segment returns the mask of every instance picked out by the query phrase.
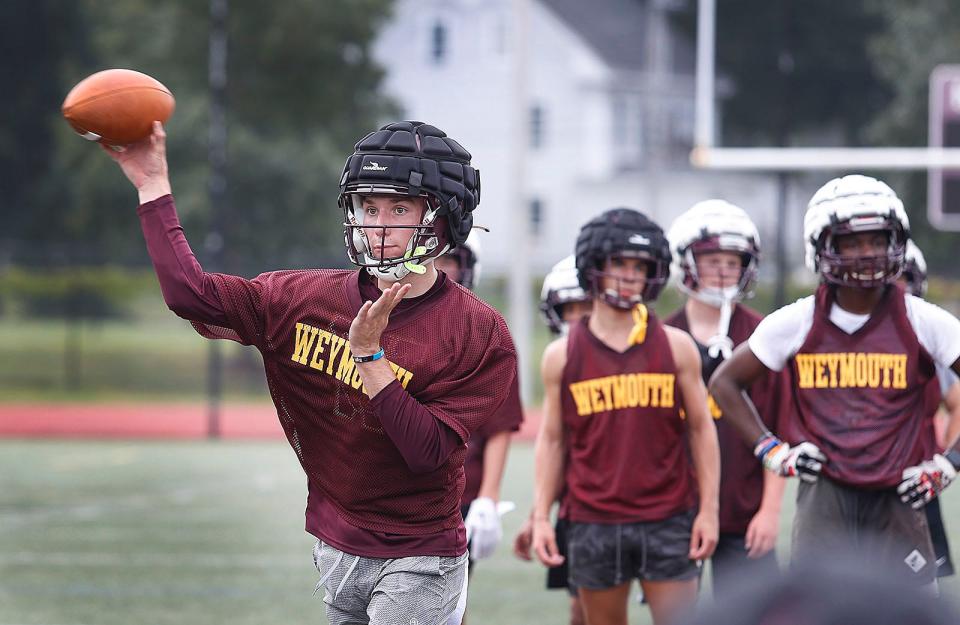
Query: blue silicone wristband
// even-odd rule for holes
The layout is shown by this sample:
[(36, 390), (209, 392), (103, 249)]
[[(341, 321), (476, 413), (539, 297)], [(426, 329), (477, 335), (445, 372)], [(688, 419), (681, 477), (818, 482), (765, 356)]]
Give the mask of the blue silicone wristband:
[(375, 361), (380, 359), (384, 357), (384, 349), (381, 347), (377, 352), (371, 355), (367, 356), (353, 356), (353, 361), (356, 363), (365, 363)]

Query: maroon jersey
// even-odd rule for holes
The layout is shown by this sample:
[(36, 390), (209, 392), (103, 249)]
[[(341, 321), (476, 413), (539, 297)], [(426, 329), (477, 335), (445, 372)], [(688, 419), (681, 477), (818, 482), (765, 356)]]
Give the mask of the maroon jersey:
[[(308, 477), (308, 530), (316, 536), (359, 555), (423, 555), (424, 537), (462, 535), (460, 503), (464, 482), (465, 443), (460, 445), (440, 468), (422, 474), (411, 471), (371, 408), (347, 341), (349, 327), (362, 304), (361, 287), (372, 279), (364, 272), (336, 270), (267, 272), (253, 280), (214, 273), (217, 291), (230, 327), (194, 322), (198, 332), (210, 338), (227, 338), (257, 347), (263, 356), (268, 384), (285, 432)], [(476, 296), (441, 276), (435, 286), (414, 305), (395, 308), (380, 342), (401, 386), (465, 442), (501, 407), (516, 382), (516, 356), (504, 319)], [(399, 554), (388, 547), (403, 544)], [(462, 554), (464, 542), (453, 550)], [(381, 550), (366, 547), (378, 543)]]
[[(763, 490), (763, 468), (737, 430), (726, 421), (711, 396), (708, 402), (711, 414), (715, 420), (721, 454), (721, 469), (719, 499), (719, 530), (724, 533), (744, 534), (751, 520), (760, 507)], [(776, 431), (780, 405), (781, 391), (789, 381), (785, 372), (772, 372), (758, 381), (747, 391), (763, 421), (771, 431)], [(737, 304), (731, 317), (728, 335), (735, 346), (747, 341), (762, 318), (760, 314), (745, 306)], [(709, 355), (706, 347), (697, 342), (701, 357), (704, 383), (708, 382), (713, 372), (723, 359), (722, 354), (715, 358)], [(668, 325), (689, 332), (689, 325), (684, 306), (664, 321)]]
[(576, 522), (619, 523), (661, 520), (695, 506), (695, 491), (686, 444), (684, 423), (680, 415), (682, 400), (676, 380), (676, 368), (665, 330), (655, 315), (649, 314), (646, 341), (620, 353), (606, 345), (590, 332), (586, 318), (572, 325), (568, 336), (567, 357), (561, 380), (561, 404), (567, 451), (565, 476), (567, 488), (568, 518)]
[(510, 399), (504, 403), (499, 411), (490, 420), (474, 433), (469, 442), (464, 466), (466, 482), (462, 498), (462, 505), (466, 506), (477, 498), (482, 482), (484, 467), (484, 452), (489, 438), (496, 434), (503, 432), (514, 432), (520, 429), (523, 419), (518, 385), (516, 381), (511, 388)]
[(936, 376), (934, 360), (920, 344), (907, 316), (903, 290), (896, 286), (888, 287), (864, 326), (850, 335), (829, 320), (829, 311), (835, 300), (834, 289), (822, 284), (816, 294), (812, 326), (803, 344), (789, 362), (792, 400), (797, 418), (790, 420), (784, 431), (789, 442), (811, 441), (829, 458), (823, 469), (823, 474), (843, 484), (870, 489), (893, 487), (901, 481), (903, 469), (923, 460), (927, 441), (924, 432), (939, 403), (939, 387), (929, 383)]

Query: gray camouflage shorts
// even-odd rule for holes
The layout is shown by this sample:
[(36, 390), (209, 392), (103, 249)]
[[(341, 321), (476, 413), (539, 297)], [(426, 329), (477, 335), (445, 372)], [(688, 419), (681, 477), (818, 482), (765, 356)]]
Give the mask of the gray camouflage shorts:
[(684, 580), (696, 578), (700, 571), (700, 564), (688, 557), (691, 533), (695, 513), (692, 509), (660, 521), (617, 524), (603, 524), (571, 522), (569, 529), (569, 578), (571, 584), (581, 588), (596, 590), (614, 587), (631, 580), (650, 581)]
[(458, 600), (466, 593), (468, 555), (455, 557), (421, 556), (388, 559), (357, 556), (345, 553), (328, 544), (318, 540), (314, 547), (314, 563), (321, 576), (315, 591), (323, 588), (327, 617), (330, 625), (365, 623), (376, 625), (442, 625), (450, 620), (459, 623), (458, 611), (462, 614), (464, 603)]

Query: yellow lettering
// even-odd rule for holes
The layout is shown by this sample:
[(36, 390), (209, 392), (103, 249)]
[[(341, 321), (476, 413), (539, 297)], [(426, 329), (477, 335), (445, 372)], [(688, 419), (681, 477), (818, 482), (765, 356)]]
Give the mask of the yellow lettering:
[(868, 354), (868, 369), (869, 373), (868, 378), (868, 383), (870, 388), (878, 388), (880, 384), (881, 372), (881, 356), (878, 354)]
[(331, 341), (330, 345), (328, 365), (325, 373), (329, 375), (334, 375), (333, 370), (334, 362), (341, 349), (345, 346), (346, 342), (342, 337), (331, 334)]
[(345, 343), (337, 371), (334, 377), (343, 382), (349, 384), (355, 369), (355, 364), (352, 358), (352, 353), (349, 346), (349, 341), (345, 341)]
[(639, 383), (636, 374), (627, 374), (626, 377), (627, 403), (628, 407), (633, 408), (637, 407), (639, 404)]
[(323, 330), (318, 330), (318, 336), (312, 358), (309, 367), (322, 371), (324, 367), (324, 361), (319, 359), (319, 356), (323, 354), (324, 348), (324, 343), (330, 344), (330, 333)]
[(838, 377), (837, 372), (841, 356), (842, 354), (832, 353), (830, 354), (826, 354), (827, 360), (827, 366), (830, 372), (829, 385), (832, 388), (836, 388), (838, 384)]
[(295, 350), (290, 359), (298, 362), (302, 365), (305, 364), (318, 329), (307, 324), (296, 322)]
[(856, 362), (857, 364), (857, 386), (862, 388), (867, 385), (868, 370), (867, 363), (867, 354), (857, 354)]
[(840, 367), (840, 377), (839, 386), (842, 388), (856, 387), (856, 374), (855, 353), (844, 353), (839, 355)]
[(620, 409), (627, 406), (626, 379), (627, 375), (622, 375), (611, 376), (614, 401), (614, 409)]
[(722, 416), (722, 412), (721, 410), (712, 396), (713, 395), (708, 395), (707, 401), (708, 407), (709, 412), (714, 419), (720, 419)]
[(674, 407), (675, 403), (674, 397), (675, 381), (675, 374), (664, 374), (664, 384), (661, 397), (661, 407)]
[(798, 379), (800, 388), (812, 388), (814, 384), (814, 366), (812, 354), (796, 354), (795, 361), (797, 365)]
[(599, 385), (603, 390), (605, 409), (609, 411), (613, 409), (614, 405), (612, 394), (613, 394), (613, 384), (615, 376), (607, 376), (609, 377), (602, 378), (598, 380)]
[(907, 366), (907, 356), (904, 354), (894, 355), (893, 368), (893, 387), (897, 389), (903, 389), (907, 388), (906, 376)]
[(576, 403), (578, 415), (583, 416), (591, 414), (591, 407), (589, 386), (589, 382), (577, 382), (569, 385), (570, 392)]
[(589, 380), (592, 412), (597, 413), (604, 410), (604, 402), (599, 381), (597, 379)]
[(826, 373), (827, 359), (825, 354), (814, 354), (815, 378), (815, 388), (824, 388), (828, 386), (828, 380), (825, 374)]

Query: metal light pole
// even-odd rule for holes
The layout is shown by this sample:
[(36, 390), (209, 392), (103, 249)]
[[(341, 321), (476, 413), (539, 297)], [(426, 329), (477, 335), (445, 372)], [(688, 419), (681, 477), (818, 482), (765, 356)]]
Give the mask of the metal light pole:
[[(208, 195), (211, 212), (210, 228), (205, 247), (209, 256), (211, 269), (222, 270), (222, 255), (223, 239), (220, 226), (224, 210), (227, 188), (227, 163), (226, 144), (227, 138), (226, 115), (227, 61), (227, 20), (230, 0), (210, 0), (210, 21), (208, 75), (208, 82), (210, 98), (209, 114), (208, 159), (210, 169), (208, 185)], [(223, 371), (221, 348), (218, 340), (211, 340), (209, 348), (208, 377), (208, 438), (219, 438), (221, 433), (221, 404)]]

